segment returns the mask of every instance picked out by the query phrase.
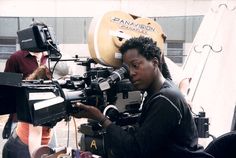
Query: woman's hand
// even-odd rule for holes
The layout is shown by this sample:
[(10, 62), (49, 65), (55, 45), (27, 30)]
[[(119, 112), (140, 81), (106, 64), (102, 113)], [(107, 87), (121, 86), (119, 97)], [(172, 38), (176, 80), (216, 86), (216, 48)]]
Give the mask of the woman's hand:
[(82, 118), (88, 118), (99, 121), (100, 120), (104, 117), (104, 116), (99, 109), (91, 105), (86, 105), (82, 103), (78, 102), (75, 105), (75, 107), (77, 107), (82, 110), (79, 112), (79, 116)]
[(101, 111), (97, 108), (93, 106), (90, 105), (86, 105), (82, 103), (78, 102), (74, 106), (78, 108), (82, 110), (79, 113), (79, 117), (82, 118), (87, 118), (95, 120), (99, 122), (101, 126), (102, 125), (105, 129), (110, 123), (111, 125), (111, 122), (107, 117), (103, 115)]

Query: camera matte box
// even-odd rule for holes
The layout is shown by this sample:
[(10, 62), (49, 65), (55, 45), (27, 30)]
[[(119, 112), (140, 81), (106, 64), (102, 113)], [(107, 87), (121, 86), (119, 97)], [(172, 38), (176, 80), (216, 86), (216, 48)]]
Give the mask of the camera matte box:
[(16, 108), (17, 114), (18, 119), (24, 122), (32, 123), (32, 124), (36, 126), (41, 125), (46, 125), (55, 122), (55, 123), (62, 119), (67, 115), (67, 111), (66, 104), (60, 94), (56, 86), (51, 84), (52, 85), (39, 85), (35, 86), (33, 83), (31, 87), (30, 85), (24, 86), (24, 85), (18, 90), (17, 95), (17, 104)]
[(0, 72), (0, 115), (14, 113), (16, 112), (16, 93), (17, 89), (21, 86), (21, 83), (23, 75), (19, 73), (4, 72)]

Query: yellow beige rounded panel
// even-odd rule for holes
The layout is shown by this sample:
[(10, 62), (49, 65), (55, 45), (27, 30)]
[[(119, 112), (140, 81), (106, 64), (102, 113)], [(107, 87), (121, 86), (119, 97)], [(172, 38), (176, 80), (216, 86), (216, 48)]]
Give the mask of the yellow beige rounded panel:
[(122, 56), (119, 52), (119, 47), (128, 39), (132, 37), (145, 36), (151, 37), (156, 41), (158, 46), (163, 50), (164, 40), (163, 32), (160, 26), (154, 21), (152, 19), (139, 17), (120, 11), (113, 11), (105, 13), (102, 17), (94, 18), (91, 23), (88, 36), (88, 44), (91, 57), (98, 63), (102, 64), (107, 66), (118, 67), (122, 64), (121, 61)]

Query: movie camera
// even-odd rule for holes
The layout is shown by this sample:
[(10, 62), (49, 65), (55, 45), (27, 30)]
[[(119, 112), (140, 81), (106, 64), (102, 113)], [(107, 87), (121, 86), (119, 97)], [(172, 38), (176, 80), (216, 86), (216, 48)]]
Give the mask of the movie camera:
[[(62, 80), (44, 80), (22, 81), (21, 86), (17, 88), (16, 100), (17, 100), (16, 110), (19, 120), (28, 122), (33, 124), (53, 127), (57, 122), (63, 119), (69, 119), (70, 115), (78, 116), (80, 111), (72, 106), (73, 104), (78, 101), (95, 106), (114, 122), (118, 125), (125, 127), (127, 127), (137, 122), (137, 119), (140, 113), (140, 107), (141, 99), (140, 92), (135, 90), (131, 83), (127, 78), (128, 74), (128, 70), (127, 66), (123, 64), (118, 68), (114, 68), (110, 66), (104, 67), (92, 67), (92, 64), (97, 64), (97, 62), (91, 58), (83, 60), (75, 57), (74, 61), (79, 65), (86, 67), (86, 72), (82, 75), (74, 75)], [(95, 154), (106, 157), (106, 152), (103, 136), (103, 131), (97, 121), (89, 120), (87, 124), (81, 124), (80, 131), (83, 135), (81, 139), (81, 149), (86, 151), (88, 150)], [(47, 26), (41, 27), (35, 26), (28, 29), (18, 32), (19, 39), (23, 39), (25, 41), (30, 41), (25, 39), (30, 37), (24, 37), (26, 33), (34, 36), (29, 39), (35, 39), (35, 42), (31, 43), (25, 43), (21, 44), (21, 49), (31, 51), (49, 51), (49, 56), (53, 55), (57, 56), (60, 52), (55, 51), (56, 45), (50, 48), (52, 44), (46, 44), (51, 41), (51, 33), (47, 31)], [(47, 38), (49, 41), (42, 41)], [(93, 142), (95, 138), (97, 142)], [(39, 31), (42, 34), (39, 36)], [(91, 142), (94, 146), (91, 147)], [(93, 149), (96, 145), (95, 151)]]
[[(19, 120), (31, 123), (35, 125), (43, 125), (52, 126), (57, 122), (62, 119), (78, 113), (77, 109), (73, 108), (73, 104), (78, 101), (98, 107), (102, 112), (110, 104), (114, 105), (116, 102), (118, 93), (122, 93), (124, 98), (128, 98), (128, 92), (135, 91), (128, 79), (126, 79), (128, 74), (128, 69), (126, 65), (122, 65), (118, 70), (111, 67), (97, 67), (91, 68), (91, 64), (97, 64), (91, 57), (84, 60), (77, 58), (73, 59), (79, 65), (86, 66), (86, 72), (82, 75), (74, 75), (62, 80), (35, 80), (31, 81), (25, 80), (21, 82), (20, 86), (16, 89), (17, 93), (16, 98), (16, 110)], [(32, 26), (29, 28), (17, 32), (19, 38), (21, 49), (24, 50), (36, 52), (45, 51), (49, 51), (49, 57), (53, 56), (53, 60), (55, 60), (55, 56), (60, 59), (60, 54), (55, 43), (55, 39), (52, 28), (50, 29), (45, 25), (42, 26), (37, 24)], [(120, 116), (110, 116), (111, 119)], [(111, 105), (107, 111), (109, 114)], [(131, 107), (126, 106), (126, 110)], [(113, 107), (113, 111), (118, 109)], [(116, 115), (120, 114), (117, 110)], [(138, 104), (136, 100), (136, 104)]]

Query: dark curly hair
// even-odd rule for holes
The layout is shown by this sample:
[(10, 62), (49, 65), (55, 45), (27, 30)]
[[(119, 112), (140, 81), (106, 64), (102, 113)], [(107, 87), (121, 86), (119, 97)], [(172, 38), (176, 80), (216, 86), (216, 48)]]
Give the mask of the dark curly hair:
[(132, 49), (137, 49), (139, 53), (140, 54), (148, 60), (150, 60), (156, 57), (158, 60), (160, 64), (159, 68), (165, 78), (167, 78), (171, 79), (171, 77), (167, 64), (165, 63), (164, 56), (161, 56), (161, 52), (160, 48), (156, 46), (156, 42), (151, 38), (142, 36), (138, 37), (134, 37), (129, 39), (130, 40), (125, 41), (125, 43), (121, 46), (119, 50), (123, 56), (127, 51), (127, 50)]
[(160, 61), (161, 51), (159, 47), (156, 46), (156, 42), (155, 42), (150, 38), (142, 36), (138, 37), (135, 37), (128, 40), (119, 48), (121, 49), (119, 49), (122, 55), (128, 51), (126, 50), (133, 49), (137, 49), (139, 53), (143, 56), (148, 60), (150, 60), (154, 58), (155, 57), (157, 58), (160, 63)]

